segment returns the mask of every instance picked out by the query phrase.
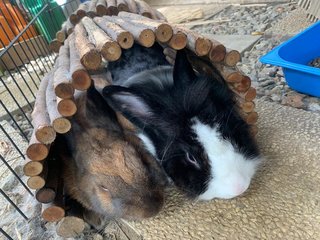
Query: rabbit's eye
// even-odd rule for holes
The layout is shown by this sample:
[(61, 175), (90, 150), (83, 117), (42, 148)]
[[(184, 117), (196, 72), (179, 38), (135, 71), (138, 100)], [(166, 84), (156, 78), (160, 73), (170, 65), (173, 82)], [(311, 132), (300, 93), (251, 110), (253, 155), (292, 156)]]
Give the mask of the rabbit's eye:
[(109, 192), (108, 188), (105, 187), (101, 185), (100, 188), (104, 191)]
[(195, 157), (191, 154), (187, 152), (186, 151), (186, 156), (187, 160), (197, 168), (200, 169), (200, 166), (198, 162)]

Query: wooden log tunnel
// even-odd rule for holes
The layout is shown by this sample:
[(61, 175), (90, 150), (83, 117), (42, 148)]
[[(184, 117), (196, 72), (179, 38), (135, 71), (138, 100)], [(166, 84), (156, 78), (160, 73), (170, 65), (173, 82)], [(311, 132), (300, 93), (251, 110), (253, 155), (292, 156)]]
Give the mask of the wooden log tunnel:
[[(56, 33), (56, 38), (52, 41), (51, 41), (49, 46), (52, 52), (59, 53), (60, 48), (63, 44), (68, 35), (70, 35), (73, 31), (75, 26), (80, 20), (86, 16), (93, 18), (97, 16), (116, 16), (120, 13), (127, 12), (131, 13), (138, 14), (144, 17), (157, 20), (166, 21), (166, 18), (159, 12), (151, 8), (146, 2), (138, 0), (93, 0), (86, 2), (79, 5), (78, 9), (71, 14), (65, 23), (61, 26), (61, 30)], [(170, 36), (166, 36), (165, 38), (170, 38)], [(155, 24), (160, 24), (158, 23), (152, 23)]]
[[(190, 60), (194, 68), (198, 71), (203, 71), (209, 74), (212, 70), (208, 64), (201, 64), (208, 62), (218, 69), (221, 73), (229, 87), (235, 94), (241, 116), (251, 126), (252, 134), (256, 136), (257, 130), (256, 123), (259, 115), (255, 112), (255, 104), (256, 90), (252, 87), (250, 78), (239, 71), (236, 66), (241, 59), (239, 51), (228, 49), (219, 42), (202, 36), (186, 28), (168, 23), (162, 14), (148, 6), (145, 2), (132, 0), (97, 0), (81, 4), (57, 33), (56, 38), (50, 44), (51, 49), (58, 54), (54, 69), (43, 78), (38, 92), (33, 115), (34, 131), (26, 153), (27, 160), (23, 170), (25, 175), (29, 177), (28, 183), (29, 187), (36, 190), (36, 199), (43, 204), (42, 217), (47, 221), (59, 222), (57, 226), (57, 231), (61, 237), (70, 237), (74, 233), (83, 231), (83, 222), (79, 207), (67, 212), (63, 202), (63, 184), (59, 178), (60, 168), (57, 162), (52, 161), (52, 153), (54, 147), (56, 135), (66, 133), (72, 128), (70, 118), (76, 113), (77, 109), (74, 99), (77, 92), (87, 90), (91, 84), (91, 75), (96, 73), (101, 67), (105, 61), (115, 61), (121, 58), (122, 50), (131, 48), (135, 42), (145, 47), (151, 47), (156, 41), (165, 48), (164, 53), (168, 61), (173, 64), (176, 50), (187, 48), (193, 54)], [(127, 120), (121, 115), (117, 117), (123, 122)]]

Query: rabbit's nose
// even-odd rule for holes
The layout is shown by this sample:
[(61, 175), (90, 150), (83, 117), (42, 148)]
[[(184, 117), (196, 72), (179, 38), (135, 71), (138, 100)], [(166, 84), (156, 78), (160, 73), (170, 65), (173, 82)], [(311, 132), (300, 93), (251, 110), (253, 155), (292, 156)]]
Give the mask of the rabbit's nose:
[(246, 191), (248, 189), (249, 185), (249, 184), (244, 183), (246, 182), (240, 182), (242, 181), (238, 182), (234, 185), (234, 195), (236, 196), (240, 195)]

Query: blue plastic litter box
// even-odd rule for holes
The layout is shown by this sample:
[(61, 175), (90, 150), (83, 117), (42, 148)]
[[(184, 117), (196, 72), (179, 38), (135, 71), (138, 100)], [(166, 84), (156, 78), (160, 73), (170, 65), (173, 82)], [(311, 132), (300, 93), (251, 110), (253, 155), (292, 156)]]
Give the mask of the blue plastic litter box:
[(320, 98), (320, 68), (308, 66), (309, 62), (314, 59), (320, 57), (320, 21), (319, 21), (297, 35), (291, 38), (260, 58), (260, 62), (282, 67), (288, 85), (293, 89), (299, 92), (315, 96)]

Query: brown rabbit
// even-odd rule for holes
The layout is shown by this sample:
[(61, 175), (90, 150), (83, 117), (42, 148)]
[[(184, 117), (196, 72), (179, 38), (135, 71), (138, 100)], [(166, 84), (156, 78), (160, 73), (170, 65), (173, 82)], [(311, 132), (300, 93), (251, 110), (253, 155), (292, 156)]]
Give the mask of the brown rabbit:
[(64, 174), (63, 174), (66, 193), (78, 201), (86, 208), (103, 216), (110, 217), (119, 217), (129, 219), (139, 219), (153, 216), (159, 212), (163, 205), (164, 199), (164, 187), (166, 184), (166, 179), (162, 170), (158, 163), (141, 146), (140, 140), (127, 130), (122, 129), (117, 120), (117, 116), (112, 110), (93, 86), (85, 93), (79, 94), (76, 99), (78, 110), (76, 114), (72, 119), (72, 130), (64, 137), (69, 150), (69, 156), (62, 157), (64, 164)]

